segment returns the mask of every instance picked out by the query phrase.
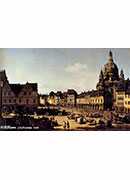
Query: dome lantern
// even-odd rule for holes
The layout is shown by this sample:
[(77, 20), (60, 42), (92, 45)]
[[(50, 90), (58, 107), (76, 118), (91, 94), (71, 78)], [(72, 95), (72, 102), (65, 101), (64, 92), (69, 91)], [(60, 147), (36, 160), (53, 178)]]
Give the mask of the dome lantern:
[(113, 55), (111, 49), (109, 52), (109, 59), (108, 57), (109, 62), (113, 63)]

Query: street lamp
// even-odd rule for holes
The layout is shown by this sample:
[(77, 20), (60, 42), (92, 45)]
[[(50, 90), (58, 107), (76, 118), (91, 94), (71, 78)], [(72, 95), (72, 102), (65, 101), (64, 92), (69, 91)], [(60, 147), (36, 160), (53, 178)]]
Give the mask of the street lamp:
[(3, 85), (3, 81), (0, 81), (0, 119), (2, 119), (2, 95)]

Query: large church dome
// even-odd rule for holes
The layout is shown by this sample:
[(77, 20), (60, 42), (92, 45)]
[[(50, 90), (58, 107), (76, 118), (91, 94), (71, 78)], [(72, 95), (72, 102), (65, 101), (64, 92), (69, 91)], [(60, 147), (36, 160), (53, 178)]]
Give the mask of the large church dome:
[(114, 81), (115, 80), (119, 80), (119, 73), (117, 65), (113, 62), (113, 56), (111, 50), (109, 53), (109, 58), (107, 64), (104, 65), (103, 72), (104, 80), (109, 80)]

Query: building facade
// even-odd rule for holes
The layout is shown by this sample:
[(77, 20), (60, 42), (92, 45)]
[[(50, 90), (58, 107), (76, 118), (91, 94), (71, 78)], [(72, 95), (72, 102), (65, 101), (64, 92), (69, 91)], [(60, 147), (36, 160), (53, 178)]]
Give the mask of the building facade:
[(94, 90), (92, 91), (81, 93), (82, 94), (78, 95), (77, 100), (77, 108), (79, 109), (88, 110), (92, 110), (90, 111), (95, 110), (103, 110), (104, 108), (104, 99), (103, 92)]
[(38, 99), (38, 92), (37, 83), (28, 83), (28, 82), (25, 84), (10, 84), (7, 78), (6, 73), (5, 71), (1, 71), (0, 74), (0, 81), (2, 84), (2, 85), (0, 89), (1, 93), (0, 93), (2, 96), (1, 101), (2, 99), (2, 107), (3, 109), (12, 110), (16, 109), (17, 107), (30, 108), (30, 109), (33, 108), (37, 107), (39, 102)]
[(125, 93), (124, 104), (124, 112), (129, 113), (130, 113), (130, 91), (126, 91)]
[(47, 101), (48, 101), (49, 105), (54, 106), (56, 106), (58, 102), (58, 97), (57, 97), (55, 92), (51, 91), (49, 94)]
[[(119, 101), (121, 101), (119, 97), (115, 96), (119, 93), (115, 93), (119, 90), (117, 89), (124, 89), (126, 85), (126, 79), (125, 81), (123, 70), (120, 71), (120, 75), (119, 72), (119, 70), (116, 64), (114, 63), (113, 56), (112, 52), (110, 50), (109, 54), (108, 61), (104, 66), (100, 73), (99, 78), (99, 82), (98, 82), (96, 87), (98, 91), (102, 90), (104, 93), (104, 98), (105, 104), (104, 109), (111, 109), (109, 110), (115, 109), (115, 107), (117, 104), (117, 99), (119, 99)], [(121, 104), (121, 102), (118, 102), (118, 104), (122, 105)]]
[(124, 107), (125, 109), (124, 105), (125, 107), (125, 90), (117, 90), (116, 93), (116, 97), (115, 106), (115, 110), (119, 112), (124, 112)]
[(40, 106), (44, 106), (48, 105), (48, 95), (44, 95), (40, 94), (39, 97)]
[(67, 106), (70, 107), (76, 107), (76, 106), (77, 92), (73, 89), (68, 89), (67, 94), (67, 98), (66, 96), (67, 100)]
[(115, 110), (118, 112), (123, 112), (130, 113), (130, 90), (117, 90), (116, 93), (116, 99)]
[(76, 91), (72, 89), (68, 89), (67, 92), (63, 92), (59, 91), (55, 92), (52, 91), (49, 93), (48, 100), (47, 100), (50, 106), (57, 106), (68, 107), (66, 106), (71, 107), (75, 107), (76, 105), (77, 92)]
[(125, 110), (128, 111), (129, 107), (129, 99), (130, 95), (127, 93), (130, 92), (130, 81), (129, 79), (125, 80), (124, 74), (123, 70), (120, 71), (120, 75), (119, 72), (119, 70), (113, 59), (113, 55), (111, 51), (110, 50), (107, 63), (104, 66), (101, 70), (99, 76), (99, 80), (96, 86), (96, 90), (94, 90), (82, 93), (77, 97), (77, 107), (84, 108), (88, 110), (90, 109), (93, 110), (116, 110), (121, 111)]

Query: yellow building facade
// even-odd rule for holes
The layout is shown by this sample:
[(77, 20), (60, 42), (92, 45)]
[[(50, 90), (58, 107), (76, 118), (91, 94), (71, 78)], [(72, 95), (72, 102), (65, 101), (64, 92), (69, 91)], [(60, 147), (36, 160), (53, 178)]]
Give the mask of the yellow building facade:
[(115, 110), (118, 111), (122, 112), (121, 111), (123, 112), (125, 108), (125, 91), (121, 90), (120, 91), (116, 91), (115, 103), (114, 107), (115, 105)]
[(80, 95), (77, 99), (77, 108), (87, 110), (103, 110), (104, 108), (104, 96), (102, 95), (98, 95), (92, 94), (94, 95)]
[(128, 113), (130, 112), (130, 92), (126, 91), (127, 92), (123, 91), (117, 91), (116, 93), (116, 97), (115, 108), (116, 110), (122, 112), (120, 111)]
[(130, 111), (130, 92), (127, 92), (125, 95), (124, 104), (125, 112), (129, 113)]

